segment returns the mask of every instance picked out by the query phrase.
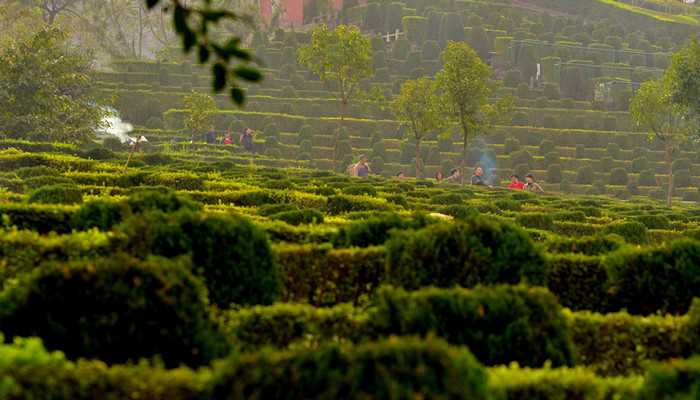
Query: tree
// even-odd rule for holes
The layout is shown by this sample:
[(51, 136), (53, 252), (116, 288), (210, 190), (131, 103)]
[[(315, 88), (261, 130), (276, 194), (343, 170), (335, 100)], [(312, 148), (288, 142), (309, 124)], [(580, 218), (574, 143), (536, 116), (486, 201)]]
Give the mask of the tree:
[(477, 53), (465, 43), (459, 42), (449, 42), (441, 57), (443, 61), (444, 67), (437, 75), (437, 83), (442, 93), (442, 106), (448, 116), (459, 124), (463, 138), (463, 152), (460, 166), (462, 170), (462, 183), (466, 173), (464, 169), (466, 162), (469, 136), (478, 134), (481, 130), (507, 116), (512, 105), (513, 101), (512, 97), (505, 97), (497, 103), (489, 104), (488, 99), (494, 89), (494, 84), (490, 81), (491, 69), (482, 61)]
[(90, 58), (85, 54), (75, 51), (67, 41), (67, 35), (58, 28), (49, 27), (19, 39), (0, 51), (0, 129), (12, 137), (27, 139), (31, 138), (79, 143), (91, 139), (95, 131), (100, 125), (105, 112), (97, 103), (94, 94), (94, 80), (91, 69)]
[(665, 78), (668, 82), (671, 99), (674, 103), (686, 109), (687, 113), (696, 118), (700, 112), (700, 41), (696, 38), (693, 39), (673, 55), (671, 63), (665, 74)]
[(630, 103), (630, 113), (633, 120), (639, 126), (650, 131), (651, 138), (655, 137), (664, 144), (665, 152), (665, 158), (668, 174), (667, 206), (671, 206), (674, 187), (672, 163), (680, 145), (685, 141), (692, 130), (690, 122), (687, 117), (687, 112), (683, 106), (673, 102), (670, 82), (668, 74), (664, 79), (644, 82)]
[[(344, 126), (344, 121), (350, 102), (357, 93), (360, 81), (372, 76), (372, 53), (370, 40), (362, 34), (357, 27), (350, 25), (340, 25), (331, 31), (325, 24), (313, 29), (310, 43), (299, 48), (298, 53), (299, 63), (305, 66), (322, 80), (328, 82), (333, 82), (336, 86), (336, 98), (340, 103), (341, 126)], [(338, 142), (338, 135), (341, 130), (336, 130), (335, 142)], [(339, 158), (334, 153), (334, 159)]]
[(185, 122), (186, 127), (194, 133), (202, 133), (207, 131), (214, 122), (214, 117), (217, 111), (217, 106), (215, 100), (209, 95), (192, 91), (192, 92), (183, 98), (185, 106), (189, 111), (188, 117)]
[(421, 165), (421, 142), (426, 135), (442, 127), (444, 120), (440, 112), (439, 101), (435, 82), (427, 78), (419, 78), (421, 79), (405, 81), (402, 86), (399, 94), (395, 99), (393, 103), (393, 110), (398, 120), (406, 124), (416, 143), (416, 153), (415, 157), (416, 167), (416, 177), (420, 179), (422, 170)]

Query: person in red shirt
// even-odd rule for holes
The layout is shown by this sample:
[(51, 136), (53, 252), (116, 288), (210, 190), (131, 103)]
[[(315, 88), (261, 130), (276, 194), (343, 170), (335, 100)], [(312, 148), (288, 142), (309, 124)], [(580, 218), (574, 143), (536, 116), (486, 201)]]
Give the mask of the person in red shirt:
[(231, 129), (229, 128), (227, 131), (227, 132), (224, 137), (223, 142), (224, 145), (229, 145), (233, 144), (233, 141)]
[(511, 175), (510, 180), (511, 178), (511, 181), (507, 187), (508, 189), (517, 190), (524, 190), (525, 188), (525, 184), (521, 181), (517, 175)]

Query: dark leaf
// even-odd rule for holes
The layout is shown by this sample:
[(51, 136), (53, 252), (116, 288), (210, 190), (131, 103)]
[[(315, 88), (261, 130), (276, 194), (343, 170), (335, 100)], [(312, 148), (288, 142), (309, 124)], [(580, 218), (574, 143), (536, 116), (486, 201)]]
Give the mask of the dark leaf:
[(206, 63), (209, 59), (210, 53), (209, 49), (204, 45), (200, 45), (198, 49), (199, 50), (198, 52), (199, 62), (202, 64)]
[(160, 0), (146, 0), (146, 4), (149, 9), (151, 9), (157, 5), (159, 1)]
[(196, 36), (188, 27), (187, 30), (182, 33), (183, 37), (183, 45), (185, 52), (189, 53), (196, 42)]
[(245, 100), (245, 96), (243, 91), (240, 88), (236, 87), (232, 87), (230, 93), (232, 99), (236, 104), (241, 105), (243, 104)]
[(253, 68), (249, 67), (242, 66), (237, 68), (233, 71), (235, 75), (246, 81), (255, 82), (259, 81), (262, 77), (261, 73), (257, 70)]
[(214, 90), (219, 93), (225, 87), (227, 79), (226, 74), (227, 76), (227, 70), (222, 64), (218, 63), (212, 67), (213, 77), (214, 78), (213, 82)]
[(175, 29), (178, 33), (183, 33), (189, 30), (186, 20), (187, 16), (187, 10), (182, 7), (180, 4), (175, 6), (173, 18)]

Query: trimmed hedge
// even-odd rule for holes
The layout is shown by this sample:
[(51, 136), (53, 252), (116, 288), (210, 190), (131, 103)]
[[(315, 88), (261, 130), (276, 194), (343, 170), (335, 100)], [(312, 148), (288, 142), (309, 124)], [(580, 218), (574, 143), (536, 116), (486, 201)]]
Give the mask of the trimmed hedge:
[(205, 365), (228, 352), (229, 347), (210, 314), (204, 286), (190, 273), (189, 267), (181, 262), (170, 262), (164, 259), (137, 260), (121, 255), (116, 255), (109, 258), (78, 262), (56, 262), (43, 265), (0, 294), (0, 326), (8, 337), (20, 336), (24, 337), (35, 336), (42, 338), (47, 348), (62, 350), (71, 358), (98, 358), (109, 363), (120, 363), (145, 357), (159, 357), (170, 367), (183, 363), (193, 366)]
[(574, 352), (569, 331), (556, 298), (545, 289), (520, 286), (499, 286), (490, 288), (482, 287), (470, 290), (460, 288), (446, 289), (430, 288), (408, 293), (402, 289), (383, 288), (379, 291), (374, 305), (369, 311), (368, 324), (371, 335), (380, 337), (390, 335), (421, 335), (434, 334), (446, 340), (450, 343), (469, 346), (480, 361), (488, 365), (505, 364), (515, 361), (524, 366), (541, 366), (548, 360), (553, 366), (572, 365), (574, 361)]
[(389, 282), (411, 289), (427, 286), (449, 287), (455, 285), (470, 287), (480, 284), (507, 283), (515, 284), (524, 281), (534, 284), (540, 284), (544, 282), (546, 268), (543, 256), (523, 230), (509, 223), (500, 223), (484, 217), (477, 217), (449, 224), (436, 224), (417, 231), (397, 232), (387, 243), (387, 278)]

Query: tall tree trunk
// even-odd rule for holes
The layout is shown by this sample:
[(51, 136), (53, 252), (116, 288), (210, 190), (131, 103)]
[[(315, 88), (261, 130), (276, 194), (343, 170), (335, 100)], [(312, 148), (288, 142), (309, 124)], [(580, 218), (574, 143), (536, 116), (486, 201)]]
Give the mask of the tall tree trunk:
[(674, 188), (674, 180), (672, 163), (673, 161), (673, 148), (671, 145), (667, 145), (666, 150), (666, 161), (668, 172), (668, 186), (666, 202), (668, 208), (672, 207), (672, 199)]
[(416, 138), (416, 154), (415, 158), (416, 168), (416, 178), (420, 179), (422, 176), (421, 165), (421, 157), (420, 148), (421, 140), (420, 138)]
[(338, 152), (339, 142), (341, 131), (345, 126), (345, 116), (347, 109), (347, 100), (344, 98), (341, 99), (340, 116), (340, 127), (336, 131), (334, 140), (335, 144), (334, 149), (334, 166), (337, 171), (342, 160), (338, 160), (339, 156)]

